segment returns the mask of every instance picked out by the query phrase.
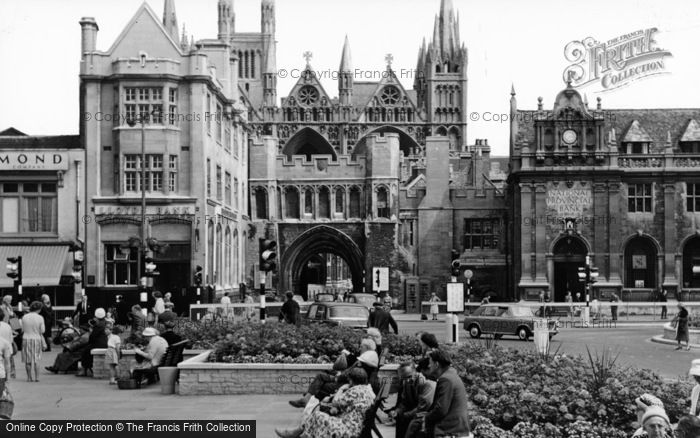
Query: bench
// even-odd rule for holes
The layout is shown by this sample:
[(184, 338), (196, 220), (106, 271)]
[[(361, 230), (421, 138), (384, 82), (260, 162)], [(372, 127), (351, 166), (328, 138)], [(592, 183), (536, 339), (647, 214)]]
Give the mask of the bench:
[(383, 379), (374, 401), (370, 408), (366, 411), (363, 423), (363, 427), (361, 432), (359, 438), (373, 438), (372, 431), (379, 438), (383, 438), (376, 424), (376, 415), (378, 410), (383, 408), (384, 403), (389, 395), (391, 384), (385, 379)]

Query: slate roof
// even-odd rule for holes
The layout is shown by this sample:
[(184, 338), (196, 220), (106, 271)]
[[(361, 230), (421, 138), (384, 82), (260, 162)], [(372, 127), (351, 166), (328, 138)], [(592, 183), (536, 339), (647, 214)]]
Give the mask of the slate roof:
[(77, 149), (81, 148), (80, 137), (76, 135), (46, 136), (30, 136), (23, 134), (11, 136), (0, 135), (0, 149)]
[[(686, 132), (691, 132), (684, 138), (700, 138), (700, 130), (696, 129), (697, 123), (691, 125), (691, 121), (700, 119), (700, 108), (642, 109), (603, 109), (605, 116), (605, 134), (606, 142), (611, 129), (615, 129), (616, 139), (618, 143), (618, 147), (632, 127), (635, 121), (648, 137), (651, 144), (649, 153), (662, 153), (666, 145), (668, 134), (670, 132), (672, 147), (676, 147), (679, 141), (691, 141), (683, 139)], [(519, 120), (517, 143), (521, 145), (523, 140), (527, 140), (528, 147), (532, 148), (535, 143), (534, 121), (532, 121), (534, 110), (518, 110)], [(546, 116), (552, 118), (552, 111), (543, 111)]]

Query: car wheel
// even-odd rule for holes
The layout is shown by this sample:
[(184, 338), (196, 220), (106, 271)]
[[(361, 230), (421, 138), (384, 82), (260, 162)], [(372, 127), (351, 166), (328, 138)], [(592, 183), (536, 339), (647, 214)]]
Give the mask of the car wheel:
[(480, 328), (476, 325), (473, 325), (469, 327), (469, 333), (472, 338), (479, 338), (481, 334), (481, 332)]
[(517, 335), (520, 340), (527, 341), (530, 335), (530, 333), (527, 327), (520, 327), (519, 329), (518, 327)]

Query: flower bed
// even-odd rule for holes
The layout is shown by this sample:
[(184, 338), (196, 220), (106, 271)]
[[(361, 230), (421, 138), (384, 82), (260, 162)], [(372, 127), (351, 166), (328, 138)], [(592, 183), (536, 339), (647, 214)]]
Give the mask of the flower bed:
[[(315, 363), (319, 364), (332, 363), (344, 348), (357, 355), (361, 339), (366, 336), (364, 332), (344, 327), (331, 326), (318, 324), (304, 324), (299, 327), (272, 321), (265, 324), (255, 323), (233, 323), (225, 321), (190, 322), (180, 321), (174, 330), (183, 337), (192, 341), (194, 349), (214, 349), (213, 353), (209, 356), (209, 362), (238, 363)], [(384, 335), (382, 345), (389, 350), (387, 361), (397, 363), (407, 358), (412, 358), (420, 354), (420, 346), (416, 337), (389, 335)]]
[(646, 392), (656, 395), (664, 401), (667, 412), (673, 422), (686, 412), (691, 386), (688, 382), (667, 383), (650, 371), (613, 366), (610, 357), (572, 358), (562, 355), (542, 358), (531, 352), (498, 348), (486, 349), (478, 345), (468, 345), (453, 351), (453, 361), (467, 389), (477, 420), (476, 437), (580, 437), (595, 438), (628, 436), (635, 428), (636, 415), (633, 407), (635, 398)]

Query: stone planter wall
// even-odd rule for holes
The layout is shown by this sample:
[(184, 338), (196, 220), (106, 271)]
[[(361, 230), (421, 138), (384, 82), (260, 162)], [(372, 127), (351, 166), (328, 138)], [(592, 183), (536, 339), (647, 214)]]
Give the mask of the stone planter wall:
[[(332, 369), (332, 364), (247, 364), (215, 363), (207, 362), (210, 352), (208, 351), (182, 362), (177, 366), (180, 370), (179, 381), (179, 395), (224, 395), (247, 394), (294, 394), (301, 395), (307, 390), (308, 386), (317, 374)], [(391, 379), (392, 384), (397, 382), (397, 365), (386, 365), (380, 369), (379, 379)]]
[[(666, 339), (675, 341), (676, 335), (676, 329), (672, 327), (670, 323), (664, 325), (663, 339)], [(689, 331), (689, 338), (690, 344), (700, 344), (700, 329), (694, 328), (696, 329), (690, 328)]]
[[(109, 379), (109, 367), (105, 362), (105, 357), (106, 349), (92, 349), (91, 353), (93, 357), (93, 377), (97, 379)], [(135, 354), (134, 350), (122, 350), (122, 355), (119, 362), (118, 371), (118, 379), (128, 379), (130, 370), (136, 367), (137, 363), (135, 359)], [(184, 350), (183, 355), (184, 360), (195, 357), (203, 352), (203, 350)]]

